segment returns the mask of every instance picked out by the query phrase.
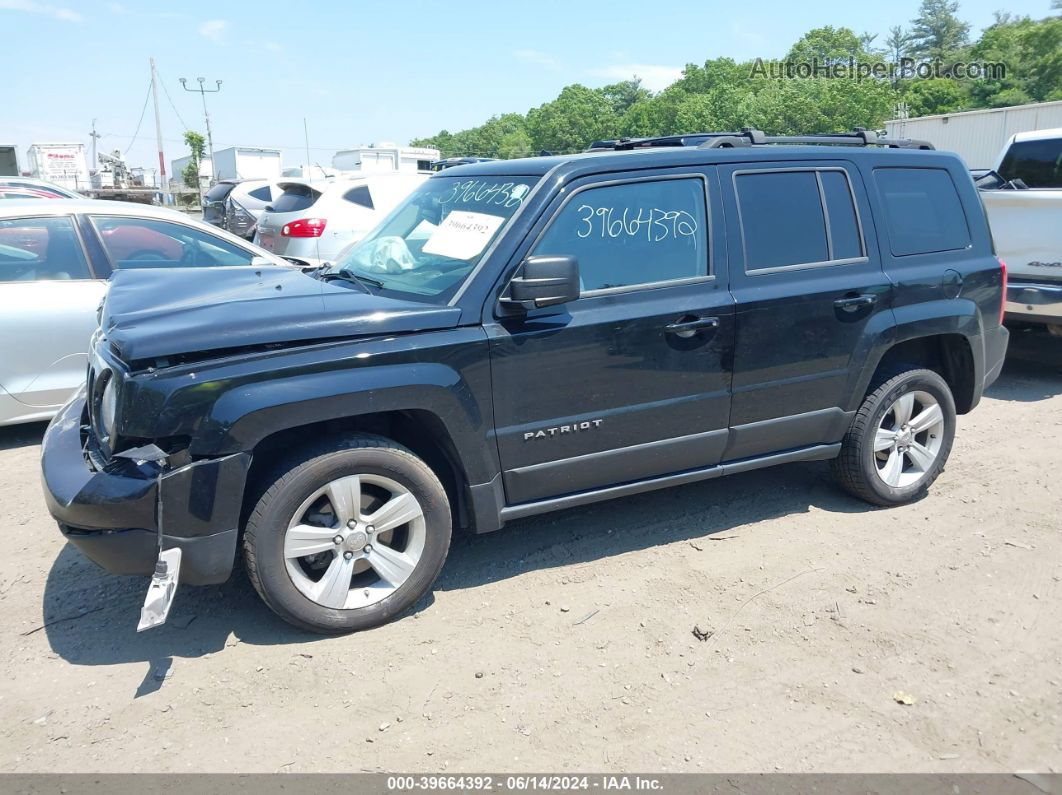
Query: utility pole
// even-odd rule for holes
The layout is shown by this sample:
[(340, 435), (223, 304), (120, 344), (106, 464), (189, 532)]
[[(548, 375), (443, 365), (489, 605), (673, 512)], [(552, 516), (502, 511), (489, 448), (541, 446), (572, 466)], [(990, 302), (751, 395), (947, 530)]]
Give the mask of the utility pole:
[(92, 139), (92, 168), (95, 169), (97, 165), (97, 142), (101, 135), (96, 132), (96, 125), (97, 119), (92, 119), (92, 130), (89, 137)]
[(209, 116), (205, 96), (206, 93), (217, 93), (221, 91), (222, 80), (216, 80), (216, 89), (205, 89), (205, 78), (201, 77), (196, 78), (199, 84), (199, 88), (188, 88), (186, 79), (182, 77), (180, 81), (185, 91), (196, 92), (201, 93), (207, 136), (208, 148), (211, 159), (211, 172), (210, 183), (213, 184), (217, 176), (215, 169), (214, 156), (214, 148), (212, 140), (212, 135)]
[(173, 198), (168, 185), (163, 147), (163, 142), (159, 109), (156, 66), (153, 57), (150, 60), (152, 96), (153, 96), (156, 133), (159, 162), (159, 185), (164, 205), (173, 205)]

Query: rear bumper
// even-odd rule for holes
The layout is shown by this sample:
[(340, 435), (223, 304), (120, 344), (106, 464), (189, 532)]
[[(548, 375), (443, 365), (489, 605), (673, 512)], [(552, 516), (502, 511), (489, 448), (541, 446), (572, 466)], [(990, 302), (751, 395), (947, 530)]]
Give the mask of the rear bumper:
[(1008, 285), (1005, 312), (1006, 319), (1038, 323), (1051, 324), (1062, 324), (1062, 283), (1013, 281)]
[(158, 517), (161, 508), (164, 548), (182, 548), (181, 582), (195, 585), (218, 583), (227, 579), (233, 567), (243, 489), (251, 455), (244, 453), (200, 461), (172, 471), (115, 461), (102, 471), (91, 466), (82, 450), (83, 395), (79, 395), (58, 413), (46, 432), (42, 446), (42, 478), (46, 503), (63, 536), (104, 569), (115, 574), (152, 574), (158, 550)]
[(1009, 342), (1009, 330), (1003, 325), (985, 335), (985, 354), (983, 390), (992, 385), (998, 378), (1003, 367)]

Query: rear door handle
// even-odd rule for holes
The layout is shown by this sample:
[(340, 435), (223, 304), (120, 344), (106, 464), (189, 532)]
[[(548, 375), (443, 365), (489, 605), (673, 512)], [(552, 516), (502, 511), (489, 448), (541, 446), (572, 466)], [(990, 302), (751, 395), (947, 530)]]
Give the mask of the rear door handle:
[(708, 317), (706, 318), (698, 318), (686, 321), (678, 321), (665, 326), (664, 331), (668, 334), (674, 334), (685, 339), (691, 337), (698, 331), (704, 329), (713, 329), (719, 327), (719, 319), (716, 317)]
[(877, 296), (873, 294), (860, 294), (858, 295), (847, 295), (834, 301), (834, 306), (840, 309), (852, 311), (858, 308), (875, 304), (877, 300)]

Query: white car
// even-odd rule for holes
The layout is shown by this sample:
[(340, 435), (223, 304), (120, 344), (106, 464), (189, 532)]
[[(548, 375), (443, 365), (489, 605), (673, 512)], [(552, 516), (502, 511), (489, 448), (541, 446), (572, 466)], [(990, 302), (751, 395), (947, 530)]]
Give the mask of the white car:
[(1007, 321), (1044, 325), (1055, 335), (1062, 335), (1062, 223), (1062, 128), (1019, 133), (1011, 137), (1001, 154), (995, 169), (977, 179), (998, 255), (1008, 265), (1008, 283), (1005, 312)]
[(195, 279), (199, 267), (291, 264), (279, 260), (245, 241), (169, 209), (113, 201), (56, 199), (51, 201), (17, 200), (0, 202), (0, 426), (50, 418), (80, 386), (85, 377), (90, 336), (97, 326), (97, 311), (113, 270), (135, 268), (189, 268), (188, 279)]
[(255, 243), (279, 256), (305, 266), (318, 266), (335, 260), (339, 253), (351, 243), (359, 240), (375, 227), (395, 206), (427, 178), (424, 174), (386, 172), (360, 175), (350, 175), (320, 180), (282, 179), (278, 182), (284, 193), (258, 218)]

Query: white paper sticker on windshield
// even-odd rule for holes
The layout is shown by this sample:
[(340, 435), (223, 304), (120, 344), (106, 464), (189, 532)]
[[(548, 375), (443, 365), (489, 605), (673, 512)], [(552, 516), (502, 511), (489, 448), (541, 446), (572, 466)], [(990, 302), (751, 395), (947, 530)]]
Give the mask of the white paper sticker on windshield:
[(503, 221), (503, 217), (483, 213), (466, 211), (452, 211), (433, 233), (421, 249), (425, 253), (461, 260), (469, 260), (480, 254)]

